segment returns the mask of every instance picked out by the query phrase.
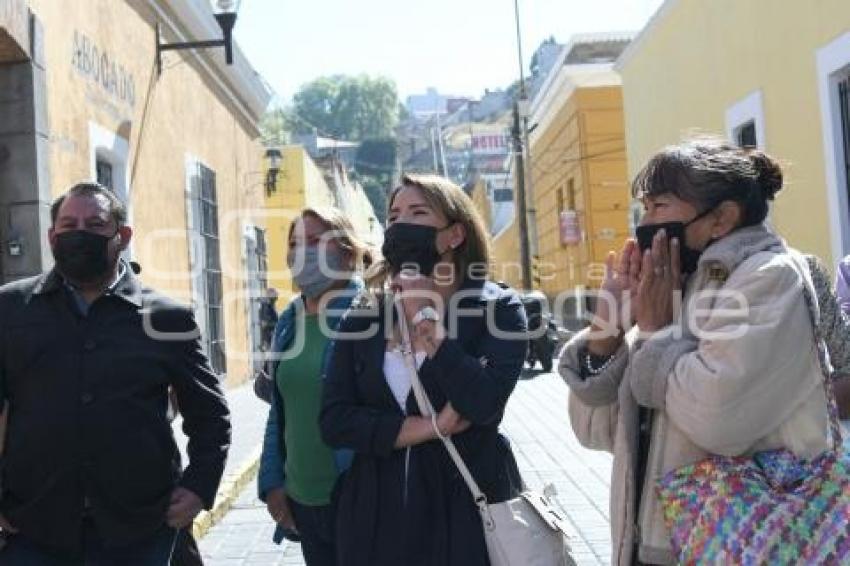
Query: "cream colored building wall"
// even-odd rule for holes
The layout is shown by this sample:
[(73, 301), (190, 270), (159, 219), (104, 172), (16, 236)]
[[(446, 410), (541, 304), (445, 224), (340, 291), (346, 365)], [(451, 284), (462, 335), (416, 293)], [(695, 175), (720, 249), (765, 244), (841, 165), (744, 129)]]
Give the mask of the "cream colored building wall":
[[(233, 102), (217, 91), (212, 80), (186, 54), (166, 53), (161, 77), (154, 74), (154, 14), (147, 1), (81, 0), (72, 3), (53, 0), (29, 0), (30, 7), (44, 25), (50, 142), (49, 168), (53, 195), (58, 195), (77, 181), (92, 179), (91, 126), (121, 138), (128, 147), (130, 198), (130, 214), (135, 233), (132, 249), (133, 258), (141, 263), (144, 282), (185, 302), (191, 301), (186, 201), (186, 157), (194, 157), (216, 173), (224, 295), (224, 321), (228, 354), (228, 384), (235, 384), (249, 377), (247, 307), (243, 266), (243, 223), (262, 223), (252, 212), (262, 207), (262, 187), (258, 183), (262, 151), (253, 126), (237, 113)], [(84, 37), (121, 69), (132, 89), (124, 88), (124, 96), (119, 96), (91, 76), (79, 71), (74, 64), (75, 48)]]
[(785, 161), (786, 189), (779, 194), (772, 219), (777, 229), (796, 247), (835, 262), (831, 247), (816, 55), (816, 51), (850, 29), (850, 3), (845, 0), (668, 0), (648, 27), (625, 54), (620, 65), (624, 88), (629, 173), (632, 177), (654, 152), (694, 131), (724, 134), (726, 109), (755, 91), (762, 90), (766, 151)]

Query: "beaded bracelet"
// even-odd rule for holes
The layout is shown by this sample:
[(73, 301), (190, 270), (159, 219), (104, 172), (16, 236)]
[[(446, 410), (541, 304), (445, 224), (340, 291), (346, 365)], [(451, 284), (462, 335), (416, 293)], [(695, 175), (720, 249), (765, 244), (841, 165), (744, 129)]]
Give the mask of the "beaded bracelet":
[(609, 355), (605, 361), (598, 367), (594, 367), (591, 353), (587, 350), (585, 351), (584, 362), (585, 368), (590, 375), (598, 375), (604, 372), (612, 363), (615, 357), (613, 354)]

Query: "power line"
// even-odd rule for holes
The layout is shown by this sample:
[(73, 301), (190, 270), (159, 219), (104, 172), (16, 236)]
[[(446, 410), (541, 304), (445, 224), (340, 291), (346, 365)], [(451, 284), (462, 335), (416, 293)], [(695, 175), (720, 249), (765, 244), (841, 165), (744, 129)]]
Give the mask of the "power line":
[[(538, 159), (542, 156), (550, 153), (554, 151), (566, 151), (582, 145), (580, 141), (578, 141), (564, 145), (551, 145), (536, 153), (536, 159)], [(583, 145), (586, 147), (597, 144), (609, 143), (613, 141), (622, 141), (624, 136), (617, 134), (613, 134), (609, 136), (599, 136), (591, 140), (587, 140)]]
[(619, 154), (625, 152), (625, 147), (621, 148), (605, 151), (576, 158), (564, 159), (553, 165), (544, 169), (542, 166), (534, 166), (534, 172), (542, 177), (546, 177), (550, 174), (559, 170), (561, 165), (571, 163), (576, 163), (600, 157), (604, 157), (610, 155)]

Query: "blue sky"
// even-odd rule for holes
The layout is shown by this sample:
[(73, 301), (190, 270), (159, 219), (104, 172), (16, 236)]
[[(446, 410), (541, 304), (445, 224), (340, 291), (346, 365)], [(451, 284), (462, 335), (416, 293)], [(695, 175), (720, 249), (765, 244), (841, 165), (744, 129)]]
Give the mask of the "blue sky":
[[(505, 87), (519, 77), (513, 0), (242, 0), (235, 30), (236, 39), (251, 62), (285, 101), (303, 84), (318, 76), (338, 73), (383, 75), (395, 79), (401, 99), (435, 85), (444, 94), (479, 96), (485, 88)], [(525, 65), (541, 41), (551, 35), (563, 44), (573, 33), (639, 30), (663, 0), (519, 0)]]

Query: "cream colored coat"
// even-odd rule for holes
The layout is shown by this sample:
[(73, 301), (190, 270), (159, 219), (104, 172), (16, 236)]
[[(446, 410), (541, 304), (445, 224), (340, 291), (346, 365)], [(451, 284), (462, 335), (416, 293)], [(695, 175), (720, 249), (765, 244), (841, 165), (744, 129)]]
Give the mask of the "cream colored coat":
[[(558, 369), (570, 388), (569, 413), (573, 428), (583, 446), (613, 452), (614, 460), (611, 483), (610, 506), (614, 564), (631, 565), (635, 538), (639, 537), (639, 558), (644, 562), (666, 564), (674, 562), (655, 489), (656, 480), (668, 471), (711, 455), (744, 455), (767, 449), (785, 447), (804, 457), (814, 456), (828, 447), (826, 402), (814, 339), (812, 320), (803, 295), (804, 285), (814, 294), (806, 261), (763, 226), (739, 229), (710, 246), (701, 257), (697, 272), (688, 279), (680, 321), (666, 330), (681, 328), (679, 333), (659, 333), (644, 341), (632, 331), (605, 372), (584, 380), (580, 379), (578, 354), (587, 342), (587, 331), (581, 332), (566, 345)], [(653, 409), (649, 454), (638, 518), (634, 508), (638, 404)], [(705, 297), (705, 290), (720, 290), (724, 293), (714, 298)]]

